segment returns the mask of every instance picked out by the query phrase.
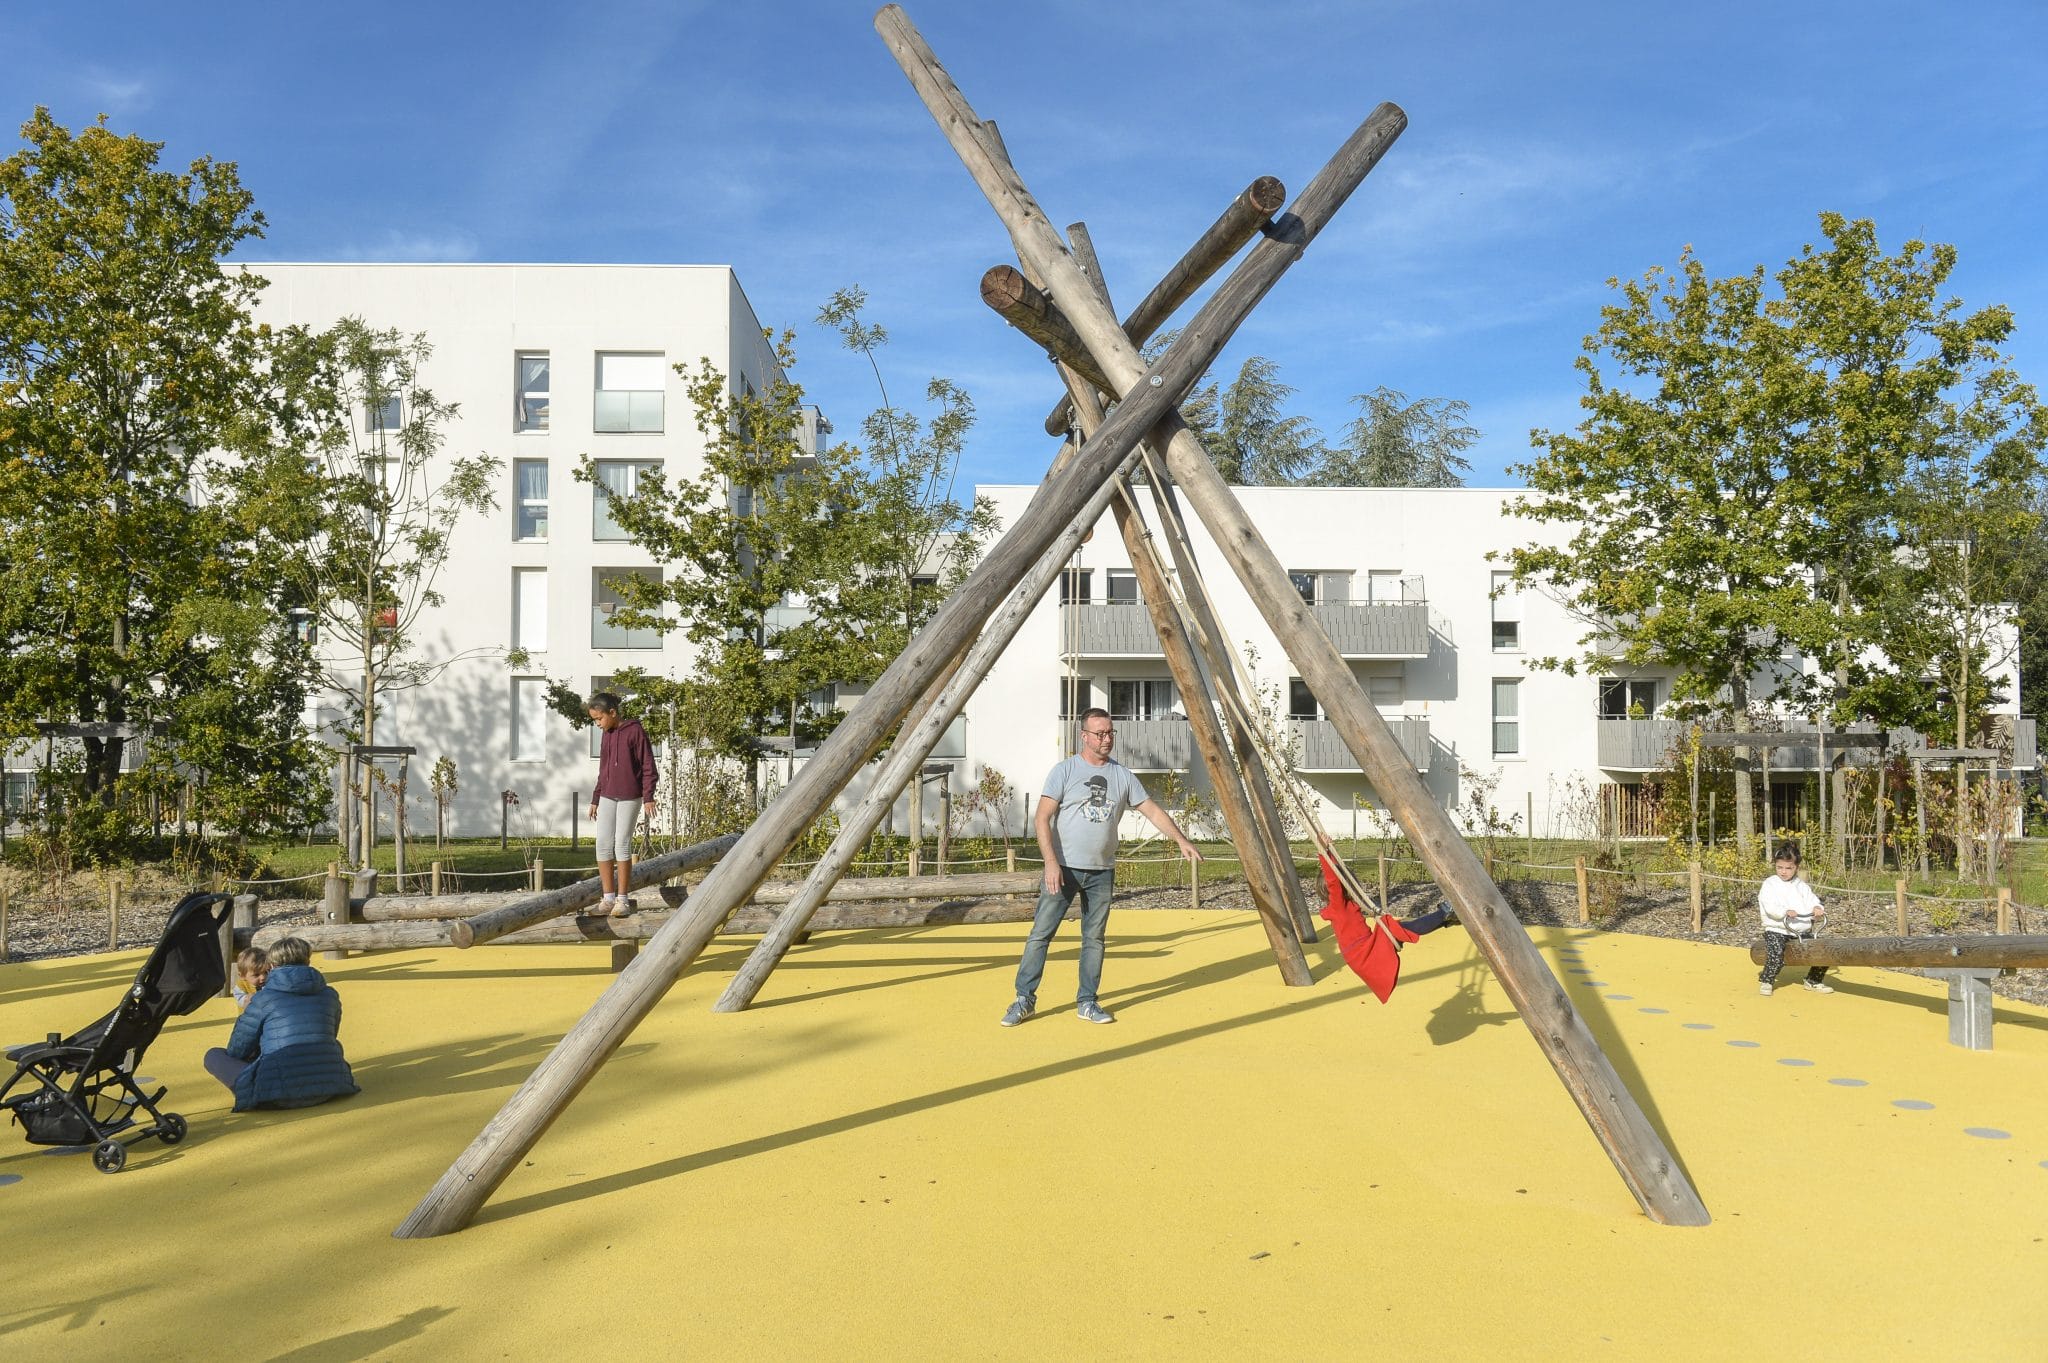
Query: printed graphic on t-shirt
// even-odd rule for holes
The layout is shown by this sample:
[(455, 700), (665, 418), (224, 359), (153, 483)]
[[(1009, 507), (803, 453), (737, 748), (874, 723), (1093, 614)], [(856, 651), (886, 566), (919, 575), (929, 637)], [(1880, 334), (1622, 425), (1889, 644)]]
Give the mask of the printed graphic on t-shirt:
[(1108, 781), (1104, 776), (1098, 775), (1089, 778), (1085, 783), (1089, 795), (1080, 812), (1084, 818), (1093, 823), (1105, 823), (1110, 819), (1112, 812), (1108, 797)]

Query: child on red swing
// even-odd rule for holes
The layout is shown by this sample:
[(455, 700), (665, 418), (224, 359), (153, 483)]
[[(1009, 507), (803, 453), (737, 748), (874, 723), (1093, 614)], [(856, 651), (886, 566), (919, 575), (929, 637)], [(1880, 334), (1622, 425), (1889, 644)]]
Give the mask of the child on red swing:
[[(1764, 929), (1766, 963), (1760, 975), (1759, 994), (1772, 996), (1788, 942), (1815, 938), (1818, 921), (1826, 912), (1811, 887), (1799, 877), (1800, 854), (1796, 846), (1788, 843), (1779, 845), (1774, 858), (1774, 875), (1763, 882), (1758, 893), (1758, 906)], [(1824, 980), (1826, 966), (1812, 966), (1802, 982), (1806, 989), (1823, 994), (1835, 992)]]

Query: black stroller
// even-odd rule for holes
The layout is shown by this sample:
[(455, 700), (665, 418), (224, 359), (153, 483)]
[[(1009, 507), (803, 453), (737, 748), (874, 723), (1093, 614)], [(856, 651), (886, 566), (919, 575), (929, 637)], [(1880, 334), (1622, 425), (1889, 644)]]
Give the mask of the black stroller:
[[(9, 1048), (4, 1056), (19, 1066), (0, 1091), (0, 1106), (24, 1127), (29, 1144), (57, 1146), (93, 1145), (93, 1164), (105, 1174), (124, 1168), (128, 1151), (119, 1136), (154, 1136), (166, 1145), (177, 1144), (187, 1133), (185, 1118), (156, 1108), (167, 1089), (146, 1094), (135, 1080), (135, 1069), (170, 1017), (191, 1013), (223, 989), (227, 968), (219, 938), (220, 927), (231, 911), (232, 898), (225, 894), (194, 892), (173, 907), (160, 940), (114, 1012), (67, 1038), (51, 1032), (46, 1042)], [(33, 1090), (7, 1096), (25, 1081), (33, 1082)], [(137, 1109), (149, 1115), (149, 1125), (139, 1124)]]

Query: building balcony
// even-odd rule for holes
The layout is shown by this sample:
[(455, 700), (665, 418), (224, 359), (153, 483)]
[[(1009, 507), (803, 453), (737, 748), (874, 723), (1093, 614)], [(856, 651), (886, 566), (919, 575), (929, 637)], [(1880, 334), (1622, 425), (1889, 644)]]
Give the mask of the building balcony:
[[(1428, 603), (1418, 600), (1391, 602), (1344, 602), (1313, 605), (1310, 609), (1345, 659), (1420, 659), (1429, 656)], [(1069, 657), (1159, 657), (1164, 654), (1145, 603), (1119, 602), (1069, 602), (1061, 607), (1061, 653)]]
[(1597, 761), (1601, 769), (1624, 772), (1646, 772), (1666, 767), (1671, 752), (1685, 740), (1689, 725), (1683, 721), (1648, 719), (1604, 719), (1597, 720)]
[(1063, 657), (1160, 657), (1164, 655), (1147, 607), (1143, 603), (1118, 601), (1114, 602), (1070, 602), (1062, 605), (1060, 646)]
[[(1305, 773), (1357, 773), (1360, 769), (1359, 764), (1330, 720), (1289, 720), (1299, 745), (1295, 770)], [(1430, 725), (1427, 717), (1385, 716), (1386, 721), (1417, 772), (1430, 771)]]
[(1116, 737), (1113, 755), (1118, 762), (1135, 771), (1152, 772), (1179, 772), (1191, 770), (1198, 762), (1190, 724), (1183, 718), (1143, 720), (1114, 718)]

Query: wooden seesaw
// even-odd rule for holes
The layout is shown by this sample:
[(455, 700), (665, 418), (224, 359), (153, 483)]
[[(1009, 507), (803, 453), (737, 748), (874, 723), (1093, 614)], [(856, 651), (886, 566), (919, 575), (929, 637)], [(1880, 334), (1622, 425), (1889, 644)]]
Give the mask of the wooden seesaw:
[[(2048, 935), (1988, 935), (1950, 936), (1795, 939), (1787, 944), (1783, 962), (1786, 967), (1866, 966), (1920, 969), (1947, 982), (1950, 1043), (1970, 1049), (1992, 1050), (1993, 1000), (1990, 983), (2004, 968), (2048, 967)], [(1761, 966), (1767, 958), (1761, 938), (1750, 946), (1751, 961)]]

